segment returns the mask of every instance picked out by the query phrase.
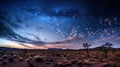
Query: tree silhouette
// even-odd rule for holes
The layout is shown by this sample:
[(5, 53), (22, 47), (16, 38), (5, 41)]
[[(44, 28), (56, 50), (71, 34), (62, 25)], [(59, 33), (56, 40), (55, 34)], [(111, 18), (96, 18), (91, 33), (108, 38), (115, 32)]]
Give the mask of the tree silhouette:
[(86, 49), (87, 57), (89, 57), (89, 48), (91, 45), (92, 44), (84, 43), (83, 42), (83, 47)]
[(102, 45), (100, 49), (104, 54), (103, 54), (106, 59), (109, 51), (112, 47), (110, 46), (114, 46), (110, 43), (106, 42), (106, 43)]

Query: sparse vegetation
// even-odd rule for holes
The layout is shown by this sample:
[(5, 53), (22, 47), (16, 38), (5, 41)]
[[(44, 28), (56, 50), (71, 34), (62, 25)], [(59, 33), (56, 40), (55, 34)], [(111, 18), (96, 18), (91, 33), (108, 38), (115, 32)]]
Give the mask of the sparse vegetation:
[(16, 65), (20, 65), (17, 67), (27, 67), (25, 66), (30, 67), (89, 67), (87, 66), (96, 67), (119, 67), (120, 65), (120, 49), (118, 49), (112, 48), (112, 44), (110, 43), (106, 43), (100, 47), (99, 46), (99, 50), (98, 48), (89, 49), (89, 48), (91, 45), (87, 43), (84, 43), (83, 46), (85, 49), (77, 50), (68, 49), (70, 50), (65, 49), (67, 50), (63, 50), (55, 51), (57, 50), (52, 51), (46, 50), (26, 50), (28, 51), (24, 50), (14, 51), (9, 52), (11, 51), (6, 51), (2, 53), (4, 55), (1, 55), (0, 60), (0, 67), (8, 67), (13, 66), (11, 67), (16, 67)]

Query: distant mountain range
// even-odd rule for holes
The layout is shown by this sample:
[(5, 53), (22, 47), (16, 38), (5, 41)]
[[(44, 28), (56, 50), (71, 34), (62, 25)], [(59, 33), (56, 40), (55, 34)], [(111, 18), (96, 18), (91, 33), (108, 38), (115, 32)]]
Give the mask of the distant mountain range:
[(4, 47), (0, 47), (0, 50), (21, 50), (17, 48), (16, 48)]

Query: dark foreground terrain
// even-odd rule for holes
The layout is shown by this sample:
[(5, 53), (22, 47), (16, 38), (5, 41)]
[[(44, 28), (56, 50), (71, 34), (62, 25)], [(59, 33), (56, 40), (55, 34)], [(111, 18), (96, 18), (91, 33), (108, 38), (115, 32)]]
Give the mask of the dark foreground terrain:
[(4, 48), (6, 49), (1, 49), (0, 52), (0, 67), (120, 67), (120, 49), (113, 49), (113, 48), (106, 53), (98, 49), (99, 48), (93, 49), (89, 49), (87, 53), (87, 50), (83, 49), (79, 50), (64, 50), (60, 49), (56, 50), (58, 49), (50, 50), (35, 50), (19, 49), (8, 49)]

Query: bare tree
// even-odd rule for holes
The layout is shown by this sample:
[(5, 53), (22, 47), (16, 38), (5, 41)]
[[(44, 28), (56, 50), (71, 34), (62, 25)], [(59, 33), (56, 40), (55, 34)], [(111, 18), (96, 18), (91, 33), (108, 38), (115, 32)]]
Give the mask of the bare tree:
[(89, 57), (89, 48), (91, 45), (92, 44), (84, 43), (83, 42), (83, 47), (86, 49), (87, 57)]
[(103, 54), (106, 59), (108, 54), (108, 53), (112, 47), (111, 48), (112, 44), (107, 42), (106, 43), (102, 45), (100, 49), (104, 54)]

